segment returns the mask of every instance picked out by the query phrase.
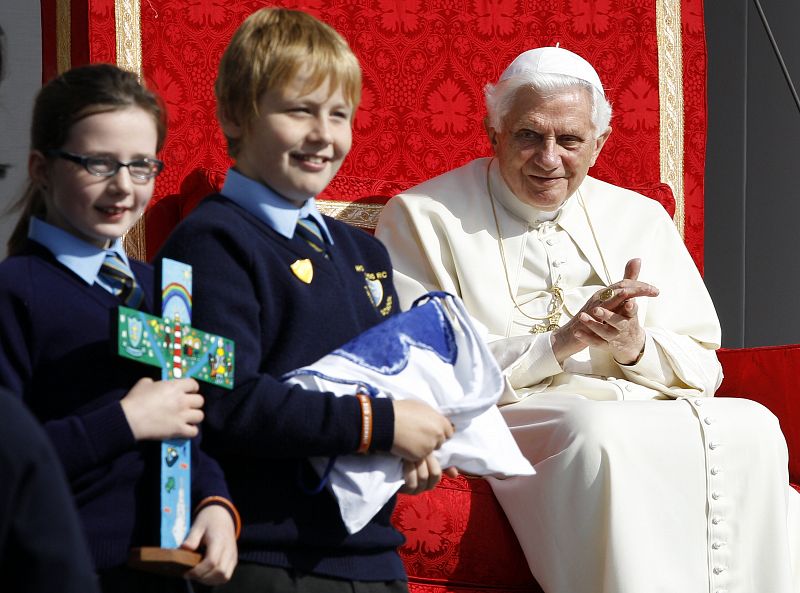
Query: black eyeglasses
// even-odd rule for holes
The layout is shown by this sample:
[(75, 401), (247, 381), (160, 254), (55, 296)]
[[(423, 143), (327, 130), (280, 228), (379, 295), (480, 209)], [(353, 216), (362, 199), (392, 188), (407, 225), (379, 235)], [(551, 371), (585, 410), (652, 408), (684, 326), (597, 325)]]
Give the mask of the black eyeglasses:
[(86, 171), (95, 176), (102, 177), (110, 177), (116, 175), (121, 167), (127, 167), (131, 176), (141, 180), (150, 180), (159, 175), (165, 163), (157, 159), (149, 158), (138, 159), (127, 162), (123, 162), (108, 156), (79, 155), (57, 149), (47, 150), (48, 155), (60, 158), (80, 164)]

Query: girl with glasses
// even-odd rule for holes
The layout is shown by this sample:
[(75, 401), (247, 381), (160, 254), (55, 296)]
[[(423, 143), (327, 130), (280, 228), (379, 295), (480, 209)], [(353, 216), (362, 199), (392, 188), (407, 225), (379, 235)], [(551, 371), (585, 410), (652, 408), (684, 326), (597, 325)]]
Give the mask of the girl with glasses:
[[(154, 381), (142, 365), (117, 356), (111, 344), (116, 309), (120, 304), (152, 312), (154, 275), (150, 265), (127, 258), (120, 239), (140, 217), (152, 195), (155, 179), (164, 165), (155, 157), (165, 138), (164, 116), (156, 97), (141, 85), (134, 75), (109, 65), (92, 65), (72, 69), (46, 84), (36, 98), (33, 115), (28, 187), (16, 206), (22, 212), (8, 245), (9, 257), (0, 264), (0, 385), (21, 396), (42, 423), (58, 451), (76, 502), (103, 591), (188, 591), (185, 579), (137, 572), (125, 567), (131, 547), (158, 545), (160, 440), (197, 437), (204, 400), (194, 379)], [(186, 576), (212, 586), (227, 580), (235, 567), (237, 518), (218, 464), (194, 448), (192, 500), (197, 517), (182, 547), (203, 552), (204, 558)]]

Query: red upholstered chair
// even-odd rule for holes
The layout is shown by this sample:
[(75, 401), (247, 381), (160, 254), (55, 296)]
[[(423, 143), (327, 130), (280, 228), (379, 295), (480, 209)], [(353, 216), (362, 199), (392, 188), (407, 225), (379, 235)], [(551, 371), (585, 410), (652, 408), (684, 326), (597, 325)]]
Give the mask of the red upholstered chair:
[[(331, 0), (286, 0), (270, 3), (305, 9), (331, 24), (348, 39), (364, 68), (363, 100), (355, 121), (353, 148), (341, 171), (319, 202), (323, 211), (367, 229), (373, 228), (383, 202), (397, 192), (490, 151), (482, 130), (482, 91), (522, 49), (557, 43), (584, 56), (597, 67), (615, 111), (614, 132), (591, 174), (658, 199), (670, 211), (700, 271), (703, 267), (703, 178), (705, 154), (705, 48), (702, 0), (367, 0), (359, 3)], [(219, 57), (230, 36), (246, 15), (269, 2), (211, 0), (43, 0), (45, 76), (75, 63), (109, 61), (142, 72), (149, 84), (163, 96), (169, 112), (169, 135), (162, 155), (167, 166), (143, 223), (128, 238), (128, 250), (142, 258), (152, 257), (170, 229), (208, 192), (218, 187), (229, 161), (216, 121), (212, 87)], [(505, 517), (484, 479), (446, 479), (433, 491), (417, 497), (400, 496), (394, 520), (408, 540), (401, 550), (414, 592), (539, 591)], [(762, 402), (780, 417), (790, 448), (791, 480), (800, 483), (800, 414), (791, 406), (795, 384), (792, 369), (800, 359), (800, 346), (719, 351), (726, 377), (718, 395), (745, 396)]]

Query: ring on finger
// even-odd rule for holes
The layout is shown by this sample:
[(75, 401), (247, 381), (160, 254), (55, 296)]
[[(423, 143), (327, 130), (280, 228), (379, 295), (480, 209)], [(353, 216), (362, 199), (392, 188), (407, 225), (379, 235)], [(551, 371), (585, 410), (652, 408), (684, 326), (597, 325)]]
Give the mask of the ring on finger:
[(598, 296), (598, 299), (602, 302), (606, 301), (610, 299), (614, 296), (615, 292), (610, 286), (601, 291)]

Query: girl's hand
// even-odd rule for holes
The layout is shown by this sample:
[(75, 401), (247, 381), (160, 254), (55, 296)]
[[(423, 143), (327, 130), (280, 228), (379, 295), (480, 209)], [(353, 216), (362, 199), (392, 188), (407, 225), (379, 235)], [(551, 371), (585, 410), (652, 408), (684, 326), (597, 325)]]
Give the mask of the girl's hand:
[(203, 547), (203, 559), (192, 569), (183, 576), (210, 586), (222, 584), (229, 580), (237, 563), (238, 557), (234, 522), (229, 512), (222, 506), (213, 504), (203, 508), (198, 514), (186, 539), (180, 548), (195, 551)]
[(204, 416), (202, 411), (203, 397), (198, 393), (199, 385), (194, 379), (184, 379), (161, 381), (156, 382), (149, 378), (141, 378), (120, 402), (129, 425), (136, 440), (162, 440), (176, 438), (194, 438), (198, 433), (198, 424), (202, 422)]

